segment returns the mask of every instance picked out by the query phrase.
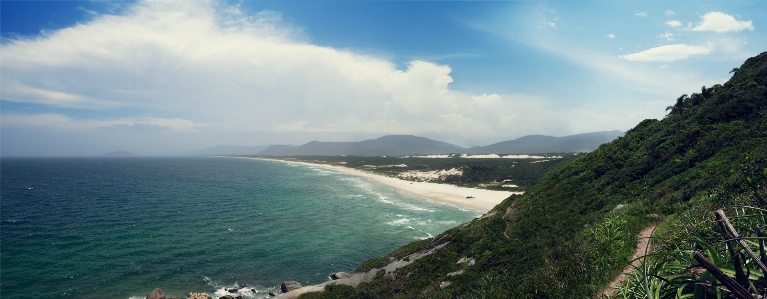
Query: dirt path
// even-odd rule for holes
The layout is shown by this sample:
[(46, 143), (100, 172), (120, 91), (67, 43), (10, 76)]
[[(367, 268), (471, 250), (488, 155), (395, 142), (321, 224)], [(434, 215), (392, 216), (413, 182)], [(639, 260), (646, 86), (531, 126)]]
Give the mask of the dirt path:
[(642, 230), (639, 234), (639, 242), (632, 258), (633, 262), (625, 267), (620, 274), (611, 281), (603, 290), (600, 294), (609, 297), (613, 297), (617, 291), (616, 287), (629, 277), (633, 272), (633, 270), (641, 265), (641, 259), (636, 259), (642, 256), (647, 252), (649, 253), (650, 247), (650, 238), (658, 224), (655, 224)]
[(507, 209), (505, 214), (504, 214), (502, 218), (506, 221), (506, 228), (504, 231), (504, 235), (507, 239), (511, 239), (510, 238), (507, 234), (507, 232), (510, 226), (512, 219), (510, 216), (516, 209), (516, 202), (518, 201), (514, 201)]

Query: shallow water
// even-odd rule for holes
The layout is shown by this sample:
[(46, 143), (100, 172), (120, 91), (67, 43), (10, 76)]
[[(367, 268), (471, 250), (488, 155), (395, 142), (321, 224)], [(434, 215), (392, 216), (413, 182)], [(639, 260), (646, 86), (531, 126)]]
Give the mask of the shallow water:
[(223, 296), (228, 287), (247, 285), (239, 294), (247, 298), (265, 298), (269, 288), (276, 288), (285, 280), (295, 280), (305, 284), (324, 283), (330, 273), (338, 271), (352, 272), (359, 263), (412, 241), (429, 237), (478, 216), (481, 212), (461, 209), (411, 196), (367, 179), (313, 167), (261, 160), (205, 157), (180, 157), (174, 158), (3, 158), (0, 162), (0, 283), (1, 297), (74, 298), (142, 298), (157, 286), (170, 295), (185, 297), (187, 292), (202, 291)]

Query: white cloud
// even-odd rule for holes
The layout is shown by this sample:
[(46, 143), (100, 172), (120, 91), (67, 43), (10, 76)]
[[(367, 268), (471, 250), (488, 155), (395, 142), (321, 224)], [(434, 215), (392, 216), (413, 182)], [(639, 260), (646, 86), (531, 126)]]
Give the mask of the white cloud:
[(658, 36), (658, 38), (662, 38), (668, 41), (672, 41), (674, 40), (673, 36), (674, 36), (673, 34), (669, 32), (665, 32), (665, 33)]
[(557, 28), (557, 25), (553, 22), (543, 22), (547, 25), (552, 28)]
[(667, 16), (673, 15), (676, 13), (672, 12), (674, 11), (668, 10), (663, 14)]
[(707, 54), (712, 50), (710, 46), (694, 46), (683, 44), (674, 44), (670, 45), (667, 45), (656, 47), (632, 54), (618, 56), (624, 59), (631, 61), (639, 61), (643, 62), (658, 61), (665, 61), (667, 62), (686, 59), (693, 55), (700, 55)]
[[(446, 135), (479, 137), (511, 134), (506, 130), (490, 130), (502, 126), (514, 126), (516, 133), (571, 133), (563, 123), (572, 121), (542, 108), (542, 98), (523, 95), (467, 94), (450, 89), (452, 69), (448, 66), (420, 60), (409, 61), (403, 69), (383, 58), (307, 43), (299, 30), (282, 22), (278, 14), (266, 11), (254, 16), (245, 15), (234, 7), (207, 1), (141, 1), (121, 15), (100, 15), (87, 22), (36, 37), (5, 40), (0, 47), (1, 56), (0, 91), (5, 101), (34, 104), (49, 108), (93, 109), (124, 117), (90, 119), (68, 116), (69, 109), (50, 114), (10, 114), (6, 111), (2, 116), (2, 128), (25, 128), (75, 131), (136, 130), (192, 133), (215, 138), (214, 132), (256, 132), (281, 136), (287, 133), (361, 132), (372, 135), (433, 133)], [(130, 115), (129, 111), (142, 111), (140, 115)]]
[(669, 26), (674, 28), (682, 26), (682, 23), (680, 21), (676, 20), (670, 20), (672, 21), (667, 21), (665, 24)]
[(747, 29), (752, 31), (755, 30), (751, 20), (747, 21), (738, 21), (732, 16), (718, 11), (714, 11), (702, 16), (702, 21), (696, 26), (691, 29), (694, 31), (712, 31), (718, 33), (741, 31)]
[(640, 13), (636, 13), (635, 16), (646, 17), (649, 15), (645, 12), (638, 12)]
[(615, 36), (614, 34), (608, 34), (604, 37), (612, 39), (616, 37)]
[(199, 129), (207, 127), (205, 124), (195, 123), (190, 120), (176, 118), (172, 119), (150, 117), (136, 118), (102, 119), (97, 120), (91, 119), (76, 119), (60, 114), (53, 113), (33, 114), (24, 114), (2, 113), (2, 127), (26, 127), (49, 128), (65, 130), (89, 130), (106, 129), (120, 127), (140, 127), (145, 126), (154, 127), (159, 130), (175, 132), (193, 132)]

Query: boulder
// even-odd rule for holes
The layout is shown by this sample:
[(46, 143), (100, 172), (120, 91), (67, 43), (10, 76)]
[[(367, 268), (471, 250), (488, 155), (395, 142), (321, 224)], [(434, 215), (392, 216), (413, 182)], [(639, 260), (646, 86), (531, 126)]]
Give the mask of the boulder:
[(268, 294), (270, 295), (268, 296), (276, 296), (276, 295), (273, 290), (270, 290)]
[(449, 281), (443, 281), (444, 282), (441, 282), (439, 287), (441, 288), (439, 289), (443, 289), (450, 285), (452, 283)]
[(652, 219), (657, 222), (659, 222), (663, 219), (662, 218), (660, 215), (653, 213), (651, 214), (649, 214), (646, 216)]
[(472, 266), (475, 264), (475, 260), (472, 258), (468, 257), (464, 257), (464, 258), (459, 259), (457, 263), (456, 264), (468, 263), (467, 264), (468, 266)]
[(190, 292), (186, 298), (187, 299), (208, 299), (209, 297), (209, 295), (208, 294), (204, 292), (198, 293)]
[(286, 293), (302, 287), (301, 284), (295, 281), (286, 281), (281, 284), (281, 288), (282, 292)]
[(243, 299), (243, 297), (244, 296), (240, 295), (236, 297), (234, 298), (236, 299)]
[(147, 295), (146, 299), (166, 299), (166, 294), (159, 288), (155, 288), (152, 292)]
[(448, 275), (445, 276), (450, 277), (460, 275), (464, 273), (464, 270), (459, 270), (457, 271), (446, 274)]
[(230, 293), (234, 293), (238, 292), (238, 289), (236, 288), (231, 288), (233, 289), (229, 289), (228, 292)]
[(349, 278), (350, 276), (348, 273), (344, 272), (338, 272), (331, 274), (331, 279), (333, 280)]
[(230, 295), (226, 295), (218, 298), (221, 299), (233, 299), (235, 298)]

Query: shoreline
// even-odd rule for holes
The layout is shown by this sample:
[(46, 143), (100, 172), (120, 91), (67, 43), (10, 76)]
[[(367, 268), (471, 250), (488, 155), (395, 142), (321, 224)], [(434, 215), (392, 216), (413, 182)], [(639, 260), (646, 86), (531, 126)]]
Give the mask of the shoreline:
[[(459, 187), (454, 185), (425, 182), (413, 182), (368, 172), (348, 167), (299, 161), (292, 161), (277, 159), (245, 157), (238, 157), (240, 158), (255, 159), (267, 161), (275, 161), (290, 164), (295, 164), (307, 166), (316, 167), (362, 177), (368, 178), (398, 190), (432, 201), (453, 205), (458, 207), (472, 209), (481, 211), (485, 213), (489, 211), (498, 204), (513, 194), (520, 194), (510, 191), (501, 191)], [(475, 198), (465, 198), (472, 195)]]

